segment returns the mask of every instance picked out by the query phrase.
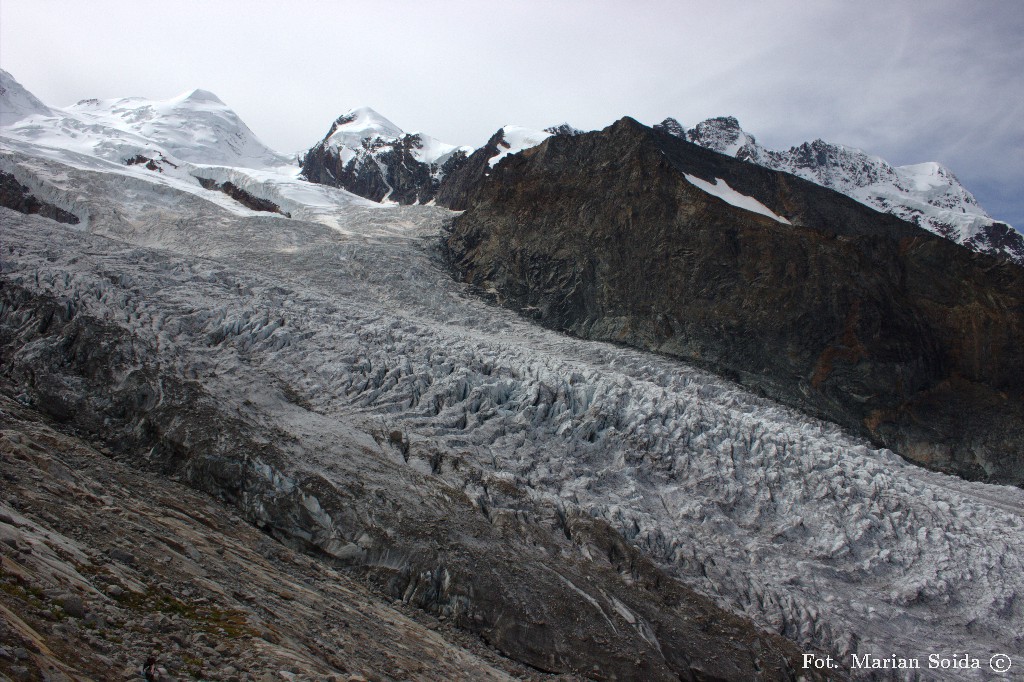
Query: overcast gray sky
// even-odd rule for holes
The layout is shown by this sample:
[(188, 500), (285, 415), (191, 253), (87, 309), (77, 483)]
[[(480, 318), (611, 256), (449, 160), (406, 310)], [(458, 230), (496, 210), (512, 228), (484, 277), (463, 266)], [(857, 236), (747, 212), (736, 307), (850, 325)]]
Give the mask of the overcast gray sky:
[(689, 126), (711, 116), (731, 114), (764, 145), (781, 149), (816, 137), (865, 149), (898, 165), (935, 159), (950, 167), (993, 216), (1024, 228), (1024, 4), (1016, 0), (931, 0), (919, 2), (830, 0), (677, 2), (661, 1), (435, 2), (217, 1), (201, 2), (0, 0), (0, 65), (46, 103), (60, 107), (88, 97), (142, 96), (165, 99), (199, 86), (217, 93), (270, 146), (286, 153), (309, 147), (324, 135), (335, 117), (354, 106), (370, 105), (408, 131), (419, 130), (448, 142), (478, 146), (506, 122), (541, 128), (564, 120), (584, 129), (602, 128), (625, 114), (652, 125), (670, 114)]

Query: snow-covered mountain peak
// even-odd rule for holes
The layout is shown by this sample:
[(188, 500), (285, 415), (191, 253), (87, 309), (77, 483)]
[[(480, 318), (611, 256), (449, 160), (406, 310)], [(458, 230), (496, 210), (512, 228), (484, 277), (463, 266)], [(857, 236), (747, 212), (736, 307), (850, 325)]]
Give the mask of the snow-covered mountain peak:
[(679, 138), (686, 139), (686, 129), (678, 120), (672, 117), (666, 117), (662, 122), (653, 126), (656, 130), (660, 130), (664, 132)]
[(209, 91), (201, 89), (195, 89), (176, 98), (182, 102), (199, 103), (210, 103), (223, 106), (227, 105), (216, 95)]
[(686, 133), (686, 140), (717, 152), (740, 158), (755, 155), (753, 150), (758, 147), (755, 137), (744, 131), (735, 117), (728, 116), (708, 119), (700, 123)]
[(54, 112), (25, 88), (7, 71), (0, 69), (0, 126), (8, 126), (24, 118), (35, 115), (46, 116), (53, 116)]
[(416, 161), (427, 164), (442, 164), (456, 151), (462, 150), (468, 152), (472, 149), (446, 143), (425, 134), (417, 132), (408, 133), (372, 108), (364, 106), (349, 111), (335, 120), (325, 141), (327, 147), (337, 152), (346, 164), (364, 153), (379, 154), (392, 149), (405, 149)]
[(259, 140), (235, 112), (212, 92), (196, 89), (167, 100), (155, 100), (139, 97), (133, 97), (107, 100), (84, 100), (67, 108), (67, 112), (75, 115), (86, 124), (107, 126), (127, 132), (134, 132), (157, 144), (172, 156), (195, 164), (260, 167), (285, 165), (289, 163), (288, 158), (272, 150)]
[(1009, 227), (992, 219), (949, 169), (936, 161), (895, 167), (883, 159), (856, 148), (817, 139), (794, 146), (784, 151), (770, 150), (758, 144), (754, 136), (744, 131), (735, 117), (723, 116), (705, 120), (688, 130), (671, 117), (654, 127), (703, 147), (749, 162), (790, 173), (844, 194), (879, 211), (890, 213), (974, 250), (1002, 255), (1024, 265), (1024, 237)]
[(401, 137), (405, 132), (392, 122), (371, 108), (366, 106), (353, 109), (342, 115), (334, 122), (328, 136), (328, 143), (332, 146), (344, 146), (348, 147), (359, 146), (362, 140), (377, 137), (391, 139)]

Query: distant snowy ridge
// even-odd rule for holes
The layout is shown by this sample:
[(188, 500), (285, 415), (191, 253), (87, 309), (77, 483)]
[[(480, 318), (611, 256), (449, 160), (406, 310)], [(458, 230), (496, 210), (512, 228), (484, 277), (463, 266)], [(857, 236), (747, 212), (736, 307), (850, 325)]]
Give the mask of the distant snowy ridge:
[(83, 100), (67, 108), (68, 112), (77, 116), (80, 120), (139, 134), (158, 144), (173, 156), (189, 162), (199, 164), (269, 167), (289, 164), (287, 157), (272, 150), (260, 141), (236, 113), (211, 92), (198, 89), (164, 101), (134, 97), (106, 100)]
[(209, 91), (195, 90), (164, 101), (134, 97), (105, 100), (87, 99), (63, 109), (46, 106), (5, 71), (0, 71), (0, 127), (5, 137), (64, 154), (74, 153), (123, 165), (142, 156), (156, 164), (161, 158), (171, 163), (162, 165), (161, 172), (180, 166), (183, 161), (193, 164), (264, 168), (290, 165), (289, 158), (264, 145), (233, 110)]
[(263, 144), (236, 113), (211, 92), (197, 89), (163, 102), (135, 97), (106, 100), (88, 99), (63, 109), (45, 105), (5, 71), (0, 70), (0, 170), (11, 175), (40, 200), (50, 202), (80, 219), (79, 229), (88, 230), (93, 207), (63, 182), (40, 182), (35, 174), (13, 161), (17, 153), (48, 159), (76, 168), (119, 176), (124, 185), (161, 193), (180, 189), (241, 217), (260, 212), (230, 196), (248, 195), (250, 199), (272, 202), (283, 212), (338, 228), (337, 211), (340, 206), (370, 203), (343, 190), (307, 183), (298, 177), (299, 169), (293, 161)]
[(818, 139), (781, 151), (770, 150), (760, 145), (753, 136), (742, 129), (735, 117), (719, 117), (705, 120), (688, 130), (674, 118), (667, 118), (654, 128), (717, 152), (776, 170), (787, 172), (839, 192), (880, 211), (890, 213), (973, 250), (1003, 256), (1024, 266), (1024, 236), (1005, 223), (992, 219), (948, 168), (934, 162), (895, 167), (881, 158), (856, 149)]

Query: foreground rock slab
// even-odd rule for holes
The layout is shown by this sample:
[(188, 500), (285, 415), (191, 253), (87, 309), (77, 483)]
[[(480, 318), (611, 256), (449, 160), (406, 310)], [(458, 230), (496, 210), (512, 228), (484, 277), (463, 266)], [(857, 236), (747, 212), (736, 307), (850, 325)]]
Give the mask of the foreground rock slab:
[(445, 623), (371, 590), (365, 583), (281, 545), (214, 500), (179, 483), (124, 466), (75, 437), (60, 433), (37, 413), (0, 394), (0, 460), (3, 481), (0, 496), (0, 674), (16, 679), (139, 680), (142, 664), (152, 656), (170, 679), (248, 680), (449, 679), (506, 680), (548, 678), (500, 656), (480, 642)]

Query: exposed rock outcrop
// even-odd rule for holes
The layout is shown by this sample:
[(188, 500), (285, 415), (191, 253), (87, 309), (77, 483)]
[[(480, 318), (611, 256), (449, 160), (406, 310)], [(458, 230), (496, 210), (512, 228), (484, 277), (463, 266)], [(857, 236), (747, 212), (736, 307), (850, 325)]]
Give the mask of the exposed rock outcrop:
[(276, 213), (291, 218), (290, 214), (284, 211), (275, 203), (269, 200), (258, 197), (229, 181), (219, 183), (212, 179), (195, 176), (204, 189), (222, 192), (249, 209), (256, 211)]
[(81, 221), (77, 216), (48, 202), (39, 199), (31, 193), (30, 189), (18, 182), (14, 175), (0, 171), (0, 206), (12, 209), (25, 214), (37, 214), (65, 224), (77, 224)]
[(505, 126), (494, 133), (485, 145), (475, 150), (462, 165), (446, 177), (437, 194), (437, 204), (456, 210), (463, 210), (469, 206), (472, 198), (479, 188), (492, 167), (508, 155), (515, 154), (532, 147), (551, 136), (573, 136), (583, 134), (581, 130), (574, 128), (566, 122), (540, 131), (522, 128), (517, 126)]
[[(969, 478), (1024, 484), (1024, 268), (974, 253), (810, 182), (709, 151), (626, 118), (600, 132), (571, 137), (555, 137), (492, 168), (445, 241), (454, 268), (460, 278), (496, 293), (500, 302), (520, 309), (546, 324), (587, 338), (617, 341), (703, 363), (765, 393), (856, 430), (922, 464)], [(759, 203), (791, 224), (736, 207), (696, 186), (717, 184)]]
[(485, 145), (475, 150), (465, 161), (449, 175), (439, 189), (436, 200), (438, 204), (456, 210), (463, 210), (468, 207), (472, 195), (476, 192), (489, 170), (489, 160), (499, 152), (500, 145), (505, 137), (502, 129), (492, 135)]

